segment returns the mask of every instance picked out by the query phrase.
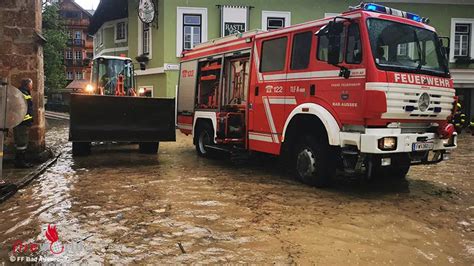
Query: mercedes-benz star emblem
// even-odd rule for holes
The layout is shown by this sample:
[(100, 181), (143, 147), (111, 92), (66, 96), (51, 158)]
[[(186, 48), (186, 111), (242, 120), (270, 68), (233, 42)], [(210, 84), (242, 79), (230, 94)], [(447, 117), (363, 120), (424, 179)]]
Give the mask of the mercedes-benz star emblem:
[(430, 104), (430, 98), (429, 94), (425, 92), (426, 93), (421, 94), (421, 95), (418, 101), (418, 106), (420, 111), (425, 112), (428, 108)]

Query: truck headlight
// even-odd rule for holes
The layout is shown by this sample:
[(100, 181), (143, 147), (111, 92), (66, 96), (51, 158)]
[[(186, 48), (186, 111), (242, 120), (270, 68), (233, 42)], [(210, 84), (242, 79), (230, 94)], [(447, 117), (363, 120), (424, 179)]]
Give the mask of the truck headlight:
[(397, 148), (397, 138), (395, 137), (383, 137), (378, 140), (378, 147), (380, 150), (387, 151), (396, 150)]
[(88, 84), (85, 89), (86, 93), (93, 93), (94, 89), (94, 87), (90, 84)]

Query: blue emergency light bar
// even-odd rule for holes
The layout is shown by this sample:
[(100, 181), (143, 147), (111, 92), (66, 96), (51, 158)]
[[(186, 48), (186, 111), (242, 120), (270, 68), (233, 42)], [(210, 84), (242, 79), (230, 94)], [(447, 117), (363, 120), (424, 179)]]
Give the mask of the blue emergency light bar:
[(388, 7), (376, 4), (370, 3), (363, 3), (358, 7), (364, 10), (374, 12), (392, 15), (401, 17), (427, 24), (429, 23), (429, 18), (424, 18), (416, 14), (403, 11)]

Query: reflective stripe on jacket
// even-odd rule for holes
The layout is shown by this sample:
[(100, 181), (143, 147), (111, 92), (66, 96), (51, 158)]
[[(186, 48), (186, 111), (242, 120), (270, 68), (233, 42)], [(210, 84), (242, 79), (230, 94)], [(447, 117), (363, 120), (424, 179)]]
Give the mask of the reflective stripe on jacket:
[(22, 93), (25, 100), (27, 104), (27, 112), (23, 120), (22, 124), (30, 126), (32, 124), (33, 120), (33, 104), (32, 97), (28, 89), (20, 87), (19, 89)]

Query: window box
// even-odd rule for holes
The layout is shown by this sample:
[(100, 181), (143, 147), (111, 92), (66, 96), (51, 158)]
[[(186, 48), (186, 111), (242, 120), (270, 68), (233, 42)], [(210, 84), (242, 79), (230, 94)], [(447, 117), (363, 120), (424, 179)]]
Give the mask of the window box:
[(136, 57), (135, 59), (140, 63), (147, 63), (149, 61), (149, 57), (147, 55), (143, 55), (143, 54), (141, 55)]
[(472, 57), (464, 56), (455, 56), (455, 63), (458, 64), (470, 64), (474, 63), (474, 59), (470, 58)]

